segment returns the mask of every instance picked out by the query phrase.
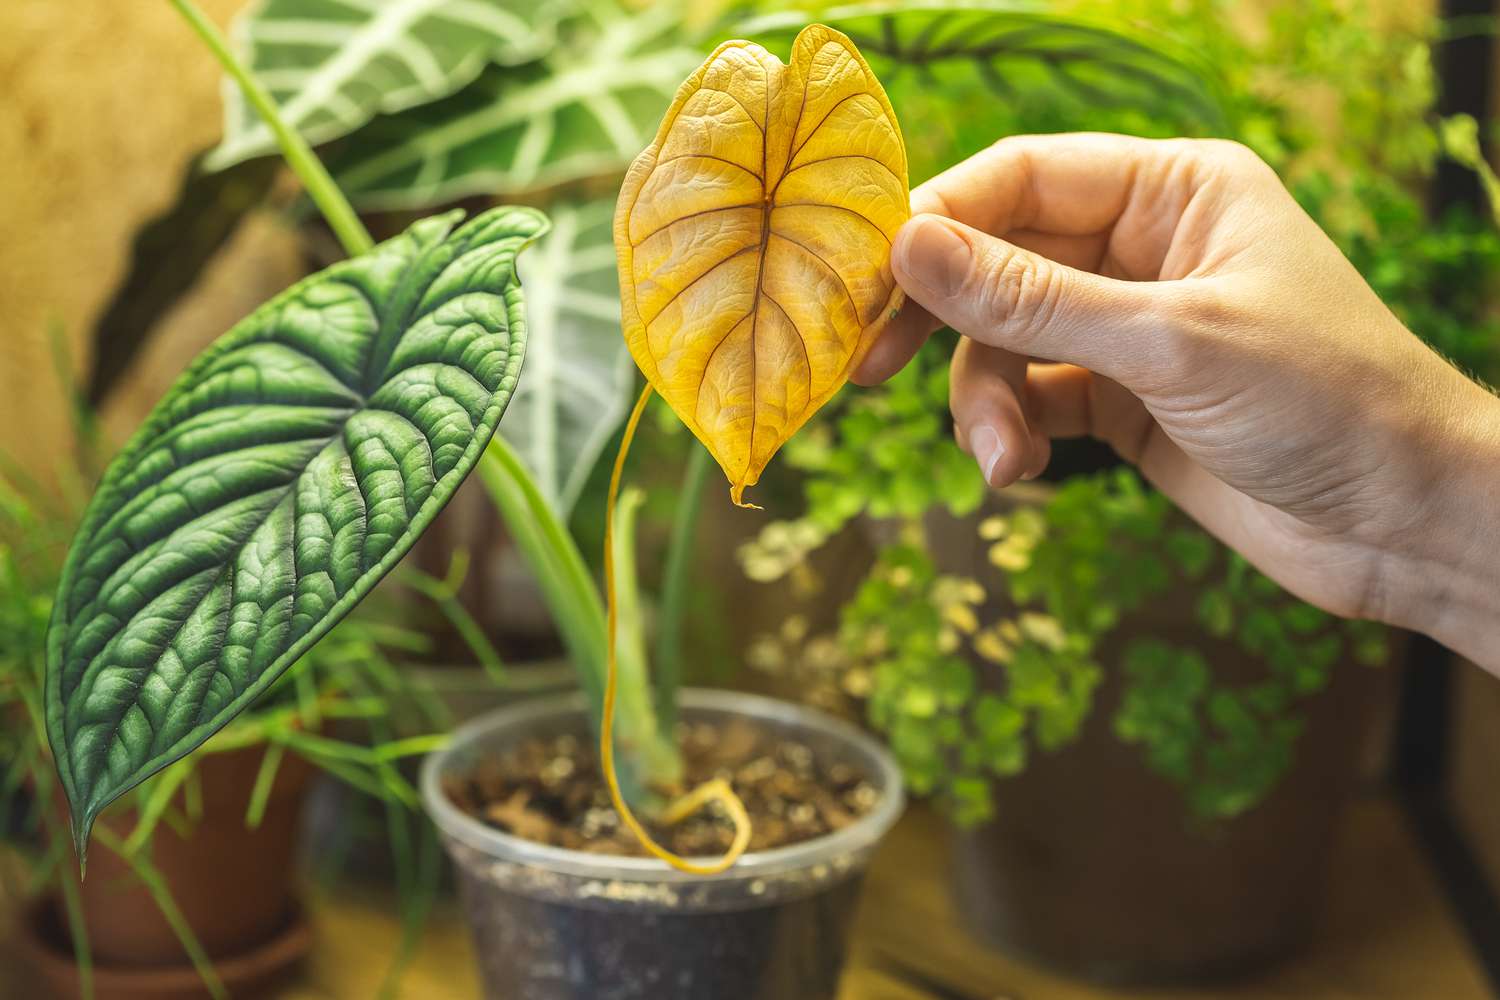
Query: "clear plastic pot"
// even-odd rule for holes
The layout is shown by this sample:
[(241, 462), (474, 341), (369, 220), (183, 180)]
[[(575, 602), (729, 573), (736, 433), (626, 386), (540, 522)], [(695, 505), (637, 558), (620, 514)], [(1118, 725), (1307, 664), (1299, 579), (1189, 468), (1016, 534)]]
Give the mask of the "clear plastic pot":
[(729, 871), (709, 877), (681, 873), (654, 859), (597, 855), (539, 844), (496, 831), (462, 812), (442, 792), (443, 775), (464, 773), (477, 760), (531, 737), (586, 732), (583, 696), (567, 695), (507, 706), (460, 728), (447, 749), (425, 759), (421, 794), (455, 864), (488, 996), (513, 1000), (821, 1000), (834, 996), (864, 869), (875, 847), (904, 808), (899, 770), (885, 749), (856, 728), (814, 710), (758, 696), (689, 689), (680, 693), (683, 719), (702, 722), (746, 718), (809, 747), (820, 760), (852, 766), (882, 794), (870, 814), (827, 836), (785, 848), (747, 854)]

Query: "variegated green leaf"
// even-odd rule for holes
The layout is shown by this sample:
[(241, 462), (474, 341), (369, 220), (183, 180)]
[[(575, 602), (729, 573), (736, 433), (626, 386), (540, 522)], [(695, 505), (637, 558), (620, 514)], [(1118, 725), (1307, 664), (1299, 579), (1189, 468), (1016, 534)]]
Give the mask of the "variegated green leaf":
[(329, 160), (338, 183), (359, 206), (378, 209), (422, 207), (476, 194), (504, 196), (622, 170), (649, 140), (682, 79), (701, 61), (702, 52), (682, 42), (680, 10), (676, 2), (659, 2), (638, 13), (627, 13), (611, 0), (592, 0), (585, 12), (565, 22), (560, 30), (568, 40), (543, 60), (523, 67), (491, 67), (469, 86), (449, 98), (396, 115), (379, 117), (347, 139)]
[(634, 383), (633, 370), (621, 331), (617, 265), (612, 236), (613, 199), (548, 208), (554, 227), (520, 265), (527, 297), (529, 336), (526, 379), (517, 387), (500, 430), (520, 455), (553, 507), (566, 519), (607, 441), (627, 412)]
[(104, 476), (68, 553), (48, 635), (46, 726), (82, 853), (93, 819), (111, 800), (201, 744), (267, 689), (280, 673), (351, 609), (404, 554), (475, 465), (514, 390), (527, 337), (515, 255), (546, 230), (546, 218), (531, 208), (494, 208), (453, 232), (459, 213), (426, 219), (368, 254), (314, 274), (263, 306), (204, 352), (171, 389)]
[[(473, 81), (488, 63), (515, 64), (535, 59), (553, 46), (556, 23), (567, 0), (260, 0), (238, 18), (231, 33), (239, 56), (274, 97), (286, 122), (315, 144), (352, 132), (378, 114), (397, 112), (445, 97)], [(226, 80), (224, 139), (206, 163), (213, 170), (277, 150), (273, 136), (236, 85)]]

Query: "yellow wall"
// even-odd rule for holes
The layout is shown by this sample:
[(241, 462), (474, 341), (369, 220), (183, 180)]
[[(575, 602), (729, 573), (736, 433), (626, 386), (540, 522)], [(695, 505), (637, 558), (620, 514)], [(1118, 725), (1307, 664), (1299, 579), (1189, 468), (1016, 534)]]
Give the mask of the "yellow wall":
[[(81, 371), (89, 330), (123, 272), (135, 228), (170, 204), (186, 162), (218, 136), (220, 108), (217, 66), (172, 8), (159, 0), (8, 0), (0, 5), (0, 450), (37, 474), (46, 474), (69, 444), (67, 412), (52, 369), (48, 324), (61, 322)], [(295, 258), (287, 250), (271, 251), (270, 223), (262, 222), (237, 238), (235, 252), (251, 256), (279, 276), (267, 290), (262, 281), (236, 282), (221, 258), (209, 278), (218, 283), (219, 300), (212, 307), (186, 302), (149, 354), (166, 363), (165, 352), (178, 362), (269, 292), (291, 280)], [(111, 408), (116, 432), (138, 421), (177, 365), (148, 364)], [(199, 0), (221, 26), (245, 0)]]

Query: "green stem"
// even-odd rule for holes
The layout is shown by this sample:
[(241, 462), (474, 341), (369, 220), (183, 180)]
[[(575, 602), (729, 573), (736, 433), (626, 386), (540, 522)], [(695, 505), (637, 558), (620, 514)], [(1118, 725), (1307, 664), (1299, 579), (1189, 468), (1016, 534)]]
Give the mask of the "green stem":
[(553, 511), (514, 450), (498, 433), (491, 441), (478, 467), (479, 475), (522, 554), (534, 572), (565, 644), (580, 674), (595, 725), (602, 700), (606, 646), (604, 609), (588, 567), (567, 529)]
[(414, 568), (404, 568), (399, 571), (399, 579), (434, 604), (492, 680), (503, 686), (508, 680), (507, 671), (500, 655), (480, 625), (456, 597), (457, 587)]
[(213, 53), (228, 74), (235, 80), (245, 97), (265, 122), (275, 137), (288, 164), (297, 175), (344, 248), (351, 257), (366, 253), (374, 247), (373, 240), (349, 202), (304, 138), (284, 121), (274, 100), (232, 52), (223, 36), (192, 0), (169, 0)]
[[(81, 1000), (93, 1000), (95, 995), (92, 954), (87, 925), (83, 912), (82, 900), (79, 885), (66, 873), (62, 873), (57, 881), (61, 889), (67, 923), (79, 979), (79, 993)], [(60, 822), (52, 820), (49, 816), (46, 822), (52, 839), (66, 843), (71, 838), (61, 827)]]
[(660, 620), (653, 671), (653, 693), (658, 726), (664, 739), (672, 740), (677, 718), (677, 694), (682, 680), (682, 627), (692, 564), (692, 556), (702, 497), (712, 463), (710, 453), (695, 443), (686, 469), (667, 550), (662, 591)]
[[(477, 470), (519, 550), (533, 571), (578, 674), (586, 696), (592, 730), (598, 733), (607, 665), (607, 636), (605, 610), (600, 592), (571, 534), (543, 495), (524, 464), (504, 438), (496, 434)], [(679, 775), (679, 761), (673, 740), (661, 740), (654, 716), (645, 665), (639, 652), (622, 646), (620, 664), (621, 687), (616, 726), (627, 798), (641, 802), (639, 791), (646, 786), (672, 783)]]
[(215, 968), (190, 925), (173, 898), (164, 878), (156, 867), (139, 854), (131, 854), (111, 830), (102, 825), (94, 830), (94, 837), (123, 860), (147, 890), (182, 947), (209, 994), (217, 1000), (228, 1000), (229, 995)]

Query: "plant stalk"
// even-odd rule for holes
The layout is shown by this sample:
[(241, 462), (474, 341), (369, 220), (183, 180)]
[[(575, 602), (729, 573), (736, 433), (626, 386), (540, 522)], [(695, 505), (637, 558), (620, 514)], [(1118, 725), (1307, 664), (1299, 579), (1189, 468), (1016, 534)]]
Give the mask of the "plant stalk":
[(678, 716), (677, 694), (682, 682), (682, 625), (685, 614), (695, 537), (701, 506), (701, 499), (712, 463), (710, 452), (694, 442), (681, 489), (667, 551), (662, 589), (660, 618), (653, 669), (653, 695), (658, 728), (664, 739), (672, 740)]
[(192, 0), (169, 0), (213, 53), (227, 73), (234, 79), (246, 98), (266, 123), (278, 142), (285, 160), (295, 173), (344, 248), (351, 257), (362, 255), (374, 247), (373, 239), (341, 190), (303, 137), (282, 118), (274, 99), (234, 55), (222, 34)]
[[(571, 534), (537, 487), (518, 455), (500, 434), (495, 435), (478, 466), (478, 473), (521, 553), (533, 571), (585, 692), (591, 728), (597, 735), (601, 721), (608, 647), (605, 610), (600, 592)], [(675, 741), (661, 738), (654, 716), (646, 666), (637, 648), (627, 641), (619, 649), (622, 685), (617, 724), (627, 798), (638, 802), (644, 787), (673, 784), (681, 775)]]
[(531, 566), (580, 678), (589, 703), (592, 721), (596, 724), (603, 691), (603, 665), (605, 661), (605, 616), (601, 600), (582, 556), (568, 532), (547, 503), (518, 456), (499, 433), (491, 441), (476, 470), (527, 563)]

